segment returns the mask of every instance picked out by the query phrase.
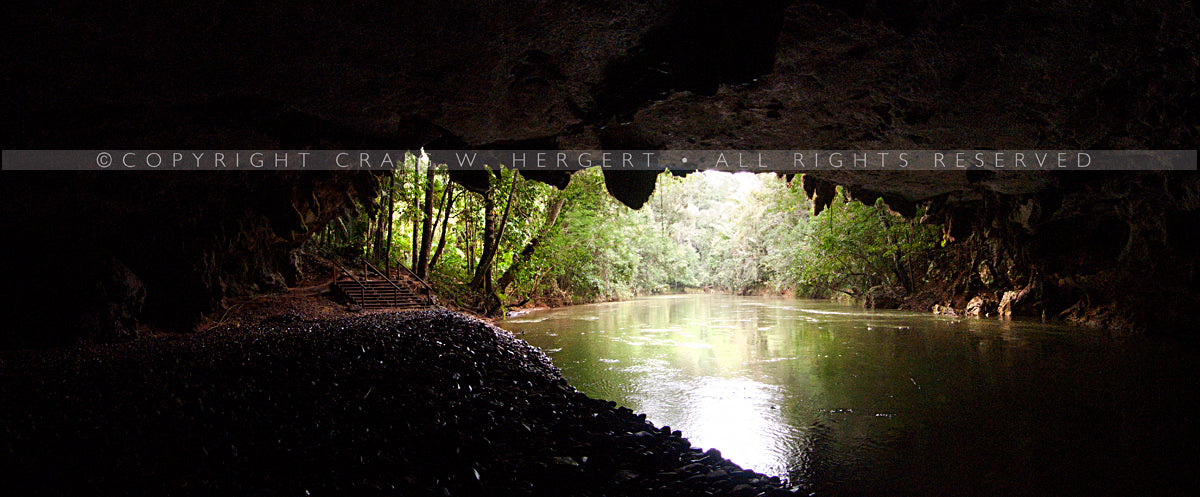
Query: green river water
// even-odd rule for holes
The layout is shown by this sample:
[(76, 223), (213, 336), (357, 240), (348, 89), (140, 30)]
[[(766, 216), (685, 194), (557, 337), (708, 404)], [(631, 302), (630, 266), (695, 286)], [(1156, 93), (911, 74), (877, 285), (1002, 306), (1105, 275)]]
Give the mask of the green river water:
[(918, 313), (867, 310), (828, 301), (717, 295), (676, 295), (537, 311), (509, 318), (499, 324), (545, 351), (575, 387), (592, 397), (608, 399), (647, 415), (654, 424), (680, 430), (697, 448), (715, 448), (740, 466), (784, 478), (808, 495), (1190, 495), (1197, 489), (1198, 449), (1193, 443), (1197, 347), (1192, 342), (1150, 337), (1115, 338), (1089, 331), (1020, 321), (941, 317)]

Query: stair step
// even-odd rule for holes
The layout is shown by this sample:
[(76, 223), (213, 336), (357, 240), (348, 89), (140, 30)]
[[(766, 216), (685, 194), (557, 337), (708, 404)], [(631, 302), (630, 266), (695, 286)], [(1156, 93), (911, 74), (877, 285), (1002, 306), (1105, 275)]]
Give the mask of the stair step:
[(416, 278), (402, 267), (388, 272), (388, 276), (380, 277), (383, 273), (373, 267), (371, 273), (366, 270), (369, 265), (365, 265), (361, 271), (341, 268), (341, 274), (331, 285), (332, 289), (355, 304), (364, 307), (384, 307), (404, 309), (428, 308), (433, 300), (430, 294), (428, 285)]
[(387, 307), (407, 309), (428, 307), (429, 297), (415, 287), (418, 282), (399, 271), (394, 280), (378, 279), (357, 280), (350, 278), (343, 278), (334, 281), (333, 286), (335, 290), (357, 305), (364, 307)]

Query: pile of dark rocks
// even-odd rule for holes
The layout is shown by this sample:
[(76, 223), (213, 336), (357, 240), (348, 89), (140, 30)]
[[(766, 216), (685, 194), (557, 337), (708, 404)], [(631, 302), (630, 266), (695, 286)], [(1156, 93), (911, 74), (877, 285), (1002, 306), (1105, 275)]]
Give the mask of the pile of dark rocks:
[(446, 311), (427, 311), (314, 321), (284, 315), (254, 327), (174, 337), (151, 337), (123, 344), (45, 351), (7, 351), (0, 354), (0, 453), (8, 478), (0, 483), (2, 494), (309, 495), (791, 495), (779, 480), (741, 469), (714, 450), (696, 450), (680, 432), (654, 426), (641, 415), (603, 400), (592, 399), (570, 387), (542, 351), (483, 321)]

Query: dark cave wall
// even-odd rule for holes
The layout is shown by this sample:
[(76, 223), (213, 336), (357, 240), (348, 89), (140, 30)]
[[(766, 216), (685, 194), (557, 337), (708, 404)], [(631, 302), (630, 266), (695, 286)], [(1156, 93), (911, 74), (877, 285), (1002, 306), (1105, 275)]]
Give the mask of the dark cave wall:
[(1125, 333), (1178, 332), (1194, 329), (1194, 314), (1200, 303), (1200, 273), (1195, 254), (1200, 253), (1200, 174), (1193, 172), (1097, 172), (1055, 175), (1049, 187), (1023, 195), (984, 194), (982, 199), (939, 207), (934, 199), (931, 220), (946, 225), (947, 245), (920, 287), (905, 303), (906, 308), (963, 315), (1032, 317)]
[(290, 255), (319, 227), (353, 205), (370, 205), (378, 191), (378, 180), (368, 172), (230, 172), (129, 172), (69, 173), (6, 172), (2, 190), (6, 215), (4, 231), (12, 236), (4, 254), (8, 272), (4, 345), (61, 343), (75, 339), (108, 340), (133, 337), (146, 326), (176, 331), (191, 329), (201, 315), (221, 308), (224, 297), (279, 292), (300, 278)]
[[(1200, 308), (1200, 275), (1196, 254), (1200, 253), (1197, 228), (1200, 224), (1200, 175), (1189, 173), (1140, 173), (1108, 174), (1106, 178), (1067, 178), (1076, 184), (1041, 194), (1033, 203), (1020, 206), (1009, 218), (1032, 232), (1031, 254), (1043, 279), (1046, 313), (1073, 323), (1127, 332), (1160, 331), (1178, 332), (1195, 329), (1195, 311)], [(1026, 211), (1031, 212), (1027, 221), (1021, 222)]]

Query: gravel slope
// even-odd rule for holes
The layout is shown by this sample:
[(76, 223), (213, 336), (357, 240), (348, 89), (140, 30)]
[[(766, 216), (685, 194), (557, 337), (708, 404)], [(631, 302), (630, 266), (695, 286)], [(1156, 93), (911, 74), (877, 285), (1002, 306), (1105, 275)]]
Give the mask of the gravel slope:
[(176, 337), (149, 338), (123, 344), (61, 350), (0, 352), (0, 454), (9, 477), (0, 481), (0, 495), (72, 494), (236, 495), (785, 495), (778, 481), (738, 468), (714, 451), (700, 452), (678, 433), (650, 425), (643, 416), (581, 394), (568, 385), (541, 351), (484, 322), (446, 310), (311, 321), (293, 317), (274, 318), (254, 327)]

